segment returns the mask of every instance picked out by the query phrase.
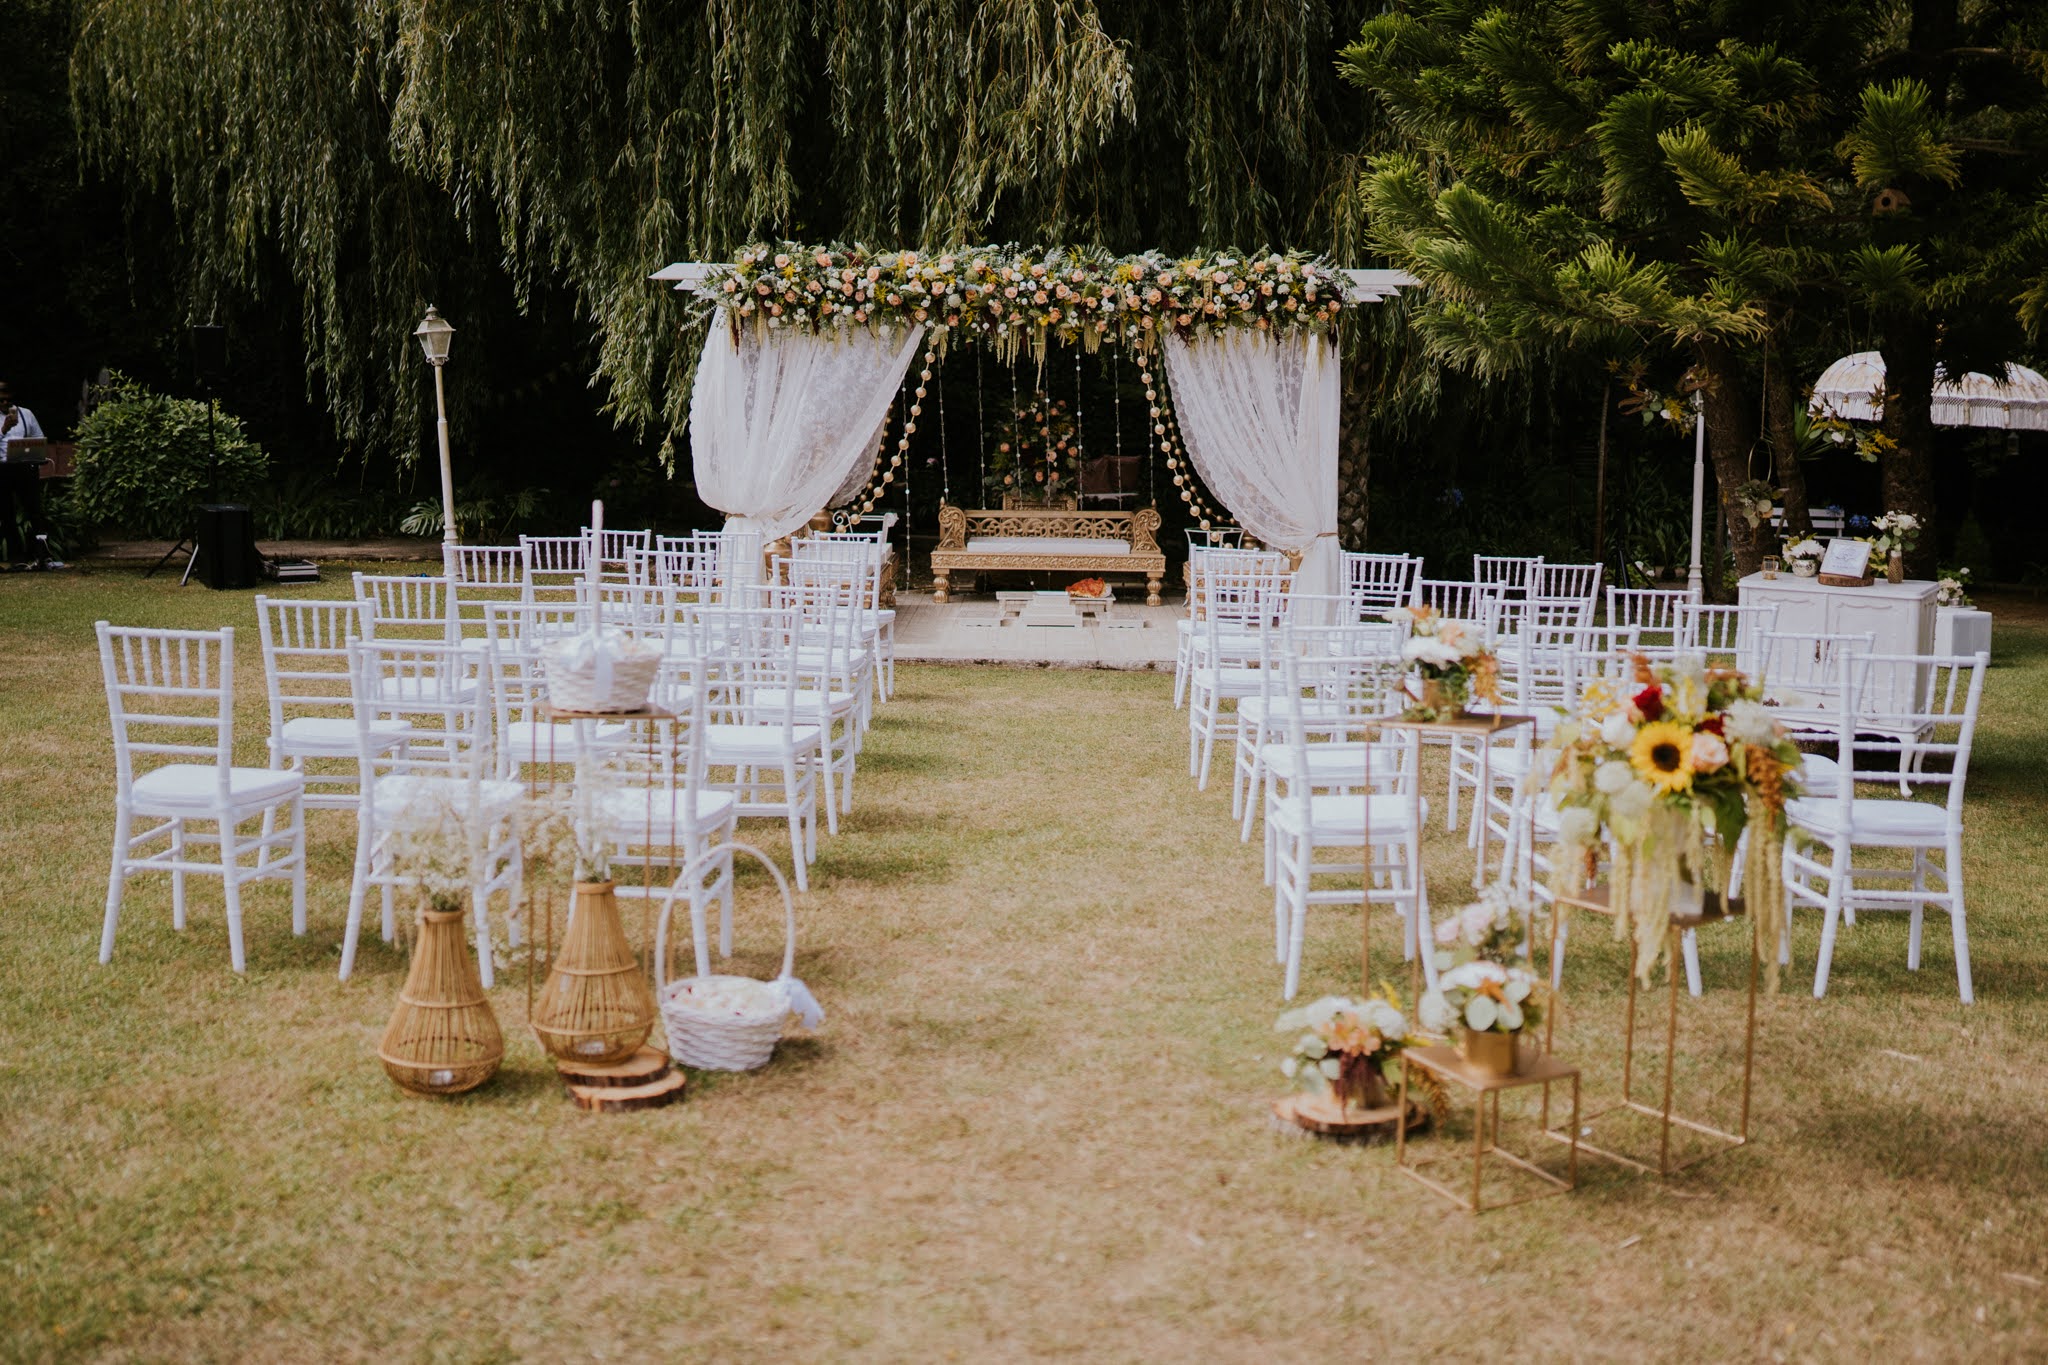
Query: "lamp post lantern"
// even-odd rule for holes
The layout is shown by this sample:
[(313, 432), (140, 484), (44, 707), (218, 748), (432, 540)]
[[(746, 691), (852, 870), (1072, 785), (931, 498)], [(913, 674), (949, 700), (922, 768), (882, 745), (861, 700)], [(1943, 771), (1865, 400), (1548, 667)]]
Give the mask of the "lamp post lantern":
[(441, 317), (436, 308), (430, 305), (424, 319), (414, 333), (434, 374), (437, 409), (437, 427), (444, 521), (443, 545), (444, 571), (452, 582), (456, 572), (454, 548), (458, 542), (443, 370), (447, 362), (454, 328)]

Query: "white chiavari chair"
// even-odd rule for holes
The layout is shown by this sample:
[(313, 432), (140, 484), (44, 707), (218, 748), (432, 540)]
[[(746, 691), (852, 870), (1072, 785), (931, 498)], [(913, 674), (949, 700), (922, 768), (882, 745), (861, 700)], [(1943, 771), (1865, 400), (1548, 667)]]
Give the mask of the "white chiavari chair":
[(1639, 632), (1638, 649), (1648, 657), (1666, 660), (1674, 658), (1679, 651), (1679, 606), (1693, 604), (1697, 599), (1687, 590), (1619, 588), (1610, 586), (1605, 591), (1607, 606), (1605, 624), (1610, 627), (1635, 627)]
[(808, 889), (808, 866), (816, 857), (818, 792), (825, 763), (826, 732), (804, 705), (804, 693), (830, 693), (827, 662), (821, 652), (802, 649), (803, 621), (793, 606), (717, 607), (729, 657), (722, 700), (708, 713), (704, 731), (704, 757), (709, 787), (734, 795), (738, 819), (775, 819), (787, 824), (798, 889)]
[(521, 535), (520, 545), (525, 561), (525, 599), (531, 601), (573, 601), (589, 575), (589, 542), (585, 536), (554, 536), (540, 537)]
[[(1817, 999), (1826, 993), (1840, 923), (1849, 911), (1901, 911), (1909, 913), (1908, 970), (1919, 969), (1924, 915), (1930, 907), (1949, 916), (1960, 1000), (1974, 1002), (1965, 916), (1963, 838), (1964, 794), (1989, 655), (1958, 657), (1843, 652), (1840, 657), (1842, 695), (1848, 700), (1838, 713), (1837, 750), (1843, 770), (1832, 794), (1797, 797), (1786, 804), (1791, 829), (1783, 856), (1789, 907), (1813, 904), (1825, 913), (1813, 992)], [(1910, 765), (1915, 783), (1943, 789), (1940, 802), (1859, 796), (1855, 784), (1893, 781)], [(1907, 866), (1857, 864), (1859, 853), (1906, 854)], [(1947, 760), (1928, 771), (1926, 758)], [(1904, 887), (1873, 884), (1903, 881)]]
[(1198, 790), (1206, 790), (1216, 742), (1223, 737), (1234, 745), (1239, 722), (1236, 705), (1262, 690), (1258, 670), (1261, 631), (1289, 619), (1290, 605), (1283, 578), (1266, 566), (1240, 571), (1206, 564), (1202, 613), (1189, 671), (1188, 687), (1190, 776), (1196, 777)]
[(482, 636), (485, 604), (492, 602), (528, 600), (526, 558), (523, 546), (455, 546), (444, 546), (444, 556), (450, 581), (458, 630), (465, 636)]
[(1190, 673), (1210, 637), (1203, 624), (1206, 611), (1208, 580), (1212, 570), (1262, 575), (1273, 587), (1284, 588), (1291, 575), (1284, 555), (1268, 551), (1227, 548), (1195, 547), (1191, 540), (1186, 615), (1176, 623), (1177, 639), (1174, 703), (1177, 710), (1186, 698)]
[[(515, 822), (524, 790), (521, 783), (492, 775), (487, 689), (464, 685), (467, 659), (458, 644), (370, 639), (349, 645), (361, 770), (357, 844), (339, 976), (348, 979), (355, 960), (364, 905), (373, 887), (382, 896), (382, 937), (389, 943), (396, 935), (393, 890), (418, 885), (417, 874), (399, 865), (404, 829), (416, 823), (447, 820), (467, 840), (466, 868), (482, 983), (494, 982), (490, 897), (503, 892), (514, 941), (523, 859)], [(407, 743), (394, 749), (381, 742), (378, 721), (405, 723)]]
[(1532, 598), (1555, 599), (1572, 599), (1596, 605), (1600, 597), (1604, 575), (1604, 563), (1573, 564), (1544, 562), (1537, 568), (1529, 594)]
[(1360, 619), (1382, 616), (1391, 609), (1409, 604), (1413, 599), (1416, 581), (1421, 577), (1423, 557), (1403, 554), (1381, 554), (1346, 552), (1342, 559), (1346, 594), (1349, 599), (1353, 618)]
[[(353, 710), (348, 645), (368, 635), (368, 605), (359, 600), (274, 599), (260, 594), (255, 598), (269, 714), (268, 755), (270, 769), (296, 771), (305, 778), (305, 807), (354, 810), (359, 796), (358, 732)], [(404, 742), (406, 730), (403, 722), (386, 720), (375, 725), (384, 742), (394, 747)]]
[(1532, 592), (1544, 561), (1543, 557), (1486, 556), (1474, 553), (1472, 582), (1497, 590), (1504, 595), (1524, 596)]
[[(1420, 852), (1420, 798), (1413, 788), (1420, 749), (1403, 741), (1373, 742), (1369, 725), (1399, 703), (1401, 667), (1376, 651), (1346, 655), (1342, 643), (1318, 640), (1312, 628), (1294, 627), (1280, 651), (1285, 690), (1304, 702), (1287, 710), (1284, 769), (1293, 780), (1273, 783), (1266, 815), (1273, 865), (1276, 958), (1285, 965), (1284, 996), (1291, 999), (1298, 992), (1308, 911), (1316, 905), (1360, 905), (1374, 900), (1392, 904), (1404, 917), (1404, 951), (1410, 955), (1429, 942), (1427, 892)], [(1320, 761), (1316, 752), (1335, 743), (1335, 761)], [(1350, 713), (1348, 722), (1334, 721), (1327, 710), (1334, 706)], [(1338, 886), (1316, 889), (1316, 879), (1338, 879)], [(1425, 971), (1433, 983), (1434, 969), (1425, 953)], [(1317, 856), (1334, 852), (1334, 862)]]
[[(117, 628), (102, 620), (95, 624), (116, 756), (116, 820), (100, 952), (101, 963), (110, 962), (127, 881), (136, 874), (162, 872), (171, 875), (173, 928), (187, 927), (186, 877), (193, 875), (222, 877), (232, 970), (245, 971), (242, 888), (255, 880), (282, 879), (291, 882), (293, 933), (306, 931), (306, 873), (302, 775), (296, 772), (234, 765), (234, 632)], [(216, 860), (199, 860), (191, 854), (208, 844), (216, 848)], [(260, 833), (241, 830), (251, 821), (261, 821)], [(192, 830), (192, 824), (210, 825), (212, 833)]]
[(1704, 656), (1711, 665), (1730, 666), (1755, 677), (1761, 665), (1760, 637), (1775, 631), (1778, 611), (1777, 604), (1741, 605), (1687, 603), (1680, 604), (1677, 614), (1680, 652)]

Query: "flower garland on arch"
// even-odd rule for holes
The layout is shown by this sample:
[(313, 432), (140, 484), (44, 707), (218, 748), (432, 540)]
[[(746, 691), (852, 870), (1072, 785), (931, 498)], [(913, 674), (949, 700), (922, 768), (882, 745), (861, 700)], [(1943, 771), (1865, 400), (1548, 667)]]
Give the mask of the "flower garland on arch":
[(1326, 331), (1336, 328), (1346, 307), (1347, 280), (1324, 259), (1299, 252), (1213, 252), (1177, 258), (1155, 251), (1121, 258), (1093, 249), (1009, 245), (878, 251), (860, 245), (779, 243), (750, 244), (729, 264), (712, 268), (698, 292), (696, 305), (703, 313), (724, 306), (733, 326), (800, 327), (816, 331), (852, 326), (928, 325), (942, 354), (951, 331), (960, 328), (987, 340), (1006, 363), (1027, 349), (1040, 360), (1050, 343), (1079, 344), (1091, 352), (1107, 341), (1150, 351), (1168, 330), (1192, 337), (1231, 328)]

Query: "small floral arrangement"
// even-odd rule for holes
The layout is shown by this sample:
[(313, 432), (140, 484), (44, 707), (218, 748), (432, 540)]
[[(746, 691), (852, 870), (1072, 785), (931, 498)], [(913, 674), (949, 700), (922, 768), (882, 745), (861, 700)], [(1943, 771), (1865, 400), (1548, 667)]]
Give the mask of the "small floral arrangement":
[(1825, 548), (1821, 541), (1808, 536), (1784, 547), (1780, 555), (1790, 566), (1809, 565), (1817, 568), (1824, 558)]
[(1971, 572), (1966, 566), (1941, 569), (1937, 581), (1936, 605), (1940, 607), (1969, 608), (1974, 604), (1968, 594)]
[(1506, 884), (1497, 882), (1484, 889), (1478, 899), (1435, 925), (1435, 965), (1440, 973), (1467, 962), (1480, 960), (1505, 963), (1526, 957), (1532, 919), (1529, 907), (1515, 898)]
[(1734, 493), (1732, 507), (1736, 514), (1753, 530), (1767, 522), (1776, 510), (1779, 490), (1763, 480), (1750, 479), (1738, 486)]
[(1772, 965), (1784, 910), (1779, 861), (1785, 829), (1784, 802), (1795, 794), (1800, 755), (1766, 706), (1762, 690), (1736, 669), (1709, 669), (1697, 655), (1653, 666), (1638, 654), (1632, 683), (1597, 678), (1583, 690), (1579, 714), (1561, 721), (1548, 747), (1553, 759), (1549, 790), (1558, 810), (1560, 855), (1552, 860), (1558, 891), (1576, 894), (1592, 879), (1604, 837), (1616, 850), (1609, 894), (1619, 936), (1634, 930), (1638, 973), (1646, 978), (1662, 950), (1671, 906), (1680, 881), (1714, 891), (1728, 888), (1731, 858), (1745, 827), (1752, 829), (1743, 881)]
[(1335, 1093), (1342, 1104), (1372, 1104), (1384, 1095), (1384, 1084), (1397, 1081), (1401, 1052), (1413, 1043), (1407, 1020), (1391, 991), (1361, 1000), (1330, 995), (1279, 1015), (1275, 1032), (1299, 1034), (1293, 1048), (1281, 1065), (1282, 1072), (1299, 1086)]
[(878, 251), (859, 245), (750, 244), (728, 265), (712, 270), (704, 286), (713, 306), (726, 308), (736, 326), (827, 328), (928, 324), (938, 330), (968, 326), (990, 335), (1007, 359), (1028, 342), (1040, 354), (1048, 338), (1093, 349), (1106, 339), (1150, 348), (1169, 330), (1191, 335), (1238, 327), (1266, 330), (1332, 329), (1344, 310), (1348, 283), (1335, 265), (1303, 253), (1225, 251), (1178, 258), (1155, 252), (1117, 258), (1105, 252), (1019, 245)]
[(1437, 720), (1441, 711), (1459, 712), (1473, 696), (1498, 704), (1498, 660), (1493, 652), (1485, 648), (1475, 624), (1447, 619), (1427, 604), (1394, 608), (1386, 614), (1389, 621), (1408, 625), (1409, 633), (1400, 650), (1403, 660), (1415, 666), (1426, 682), (1436, 684), (1442, 703), (1431, 701), (1426, 688), (1424, 702), (1410, 709), (1411, 719)]
[(1898, 511), (1888, 511), (1871, 523), (1875, 534), (1873, 544), (1876, 552), (1881, 555), (1909, 553), (1917, 541), (1921, 526), (1919, 519), (1910, 513)]
[(1476, 959), (1440, 974), (1436, 988), (1423, 995), (1418, 1012), (1425, 1027), (1441, 1033), (1460, 1026), (1475, 1032), (1518, 1033), (1541, 1023), (1542, 1011), (1538, 999), (1540, 979), (1527, 967)]

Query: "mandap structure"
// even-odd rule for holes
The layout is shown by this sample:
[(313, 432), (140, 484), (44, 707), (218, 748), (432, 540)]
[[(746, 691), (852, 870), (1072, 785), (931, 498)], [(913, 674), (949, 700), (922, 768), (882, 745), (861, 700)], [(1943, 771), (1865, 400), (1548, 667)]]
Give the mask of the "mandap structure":
[[(957, 247), (925, 251), (785, 243), (751, 245), (729, 263), (676, 263), (653, 275), (687, 295), (693, 315), (708, 327), (689, 406), (692, 456), (700, 496), (726, 515), (728, 528), (780, 540), (825, 508), (864, 514), (898, 476), (935, 361), (956, 343), (978, 344), (1009, 365), (1028, 355), (1042, 366), (1052, 346), (1131, 354), (1144, 381), (1152, 438), (1202, 526), (1212, 517), (1179, 463), (1183, 457), (1236, 523), (1266, 544), (1296, 556), (1306, 592), (1338, 592), (1338, 430), (1341, 383), (1336, 333), (1349, 309), (1382, 301), (1415, 281), (1401, 271), (1340, 269), (1303, 253), (1213, 253), (1176, 259), (1156, 252), (1124, 257), (1073, 247)], [(883, 458), (891, 406), (922, 355), (896, 452)]]

